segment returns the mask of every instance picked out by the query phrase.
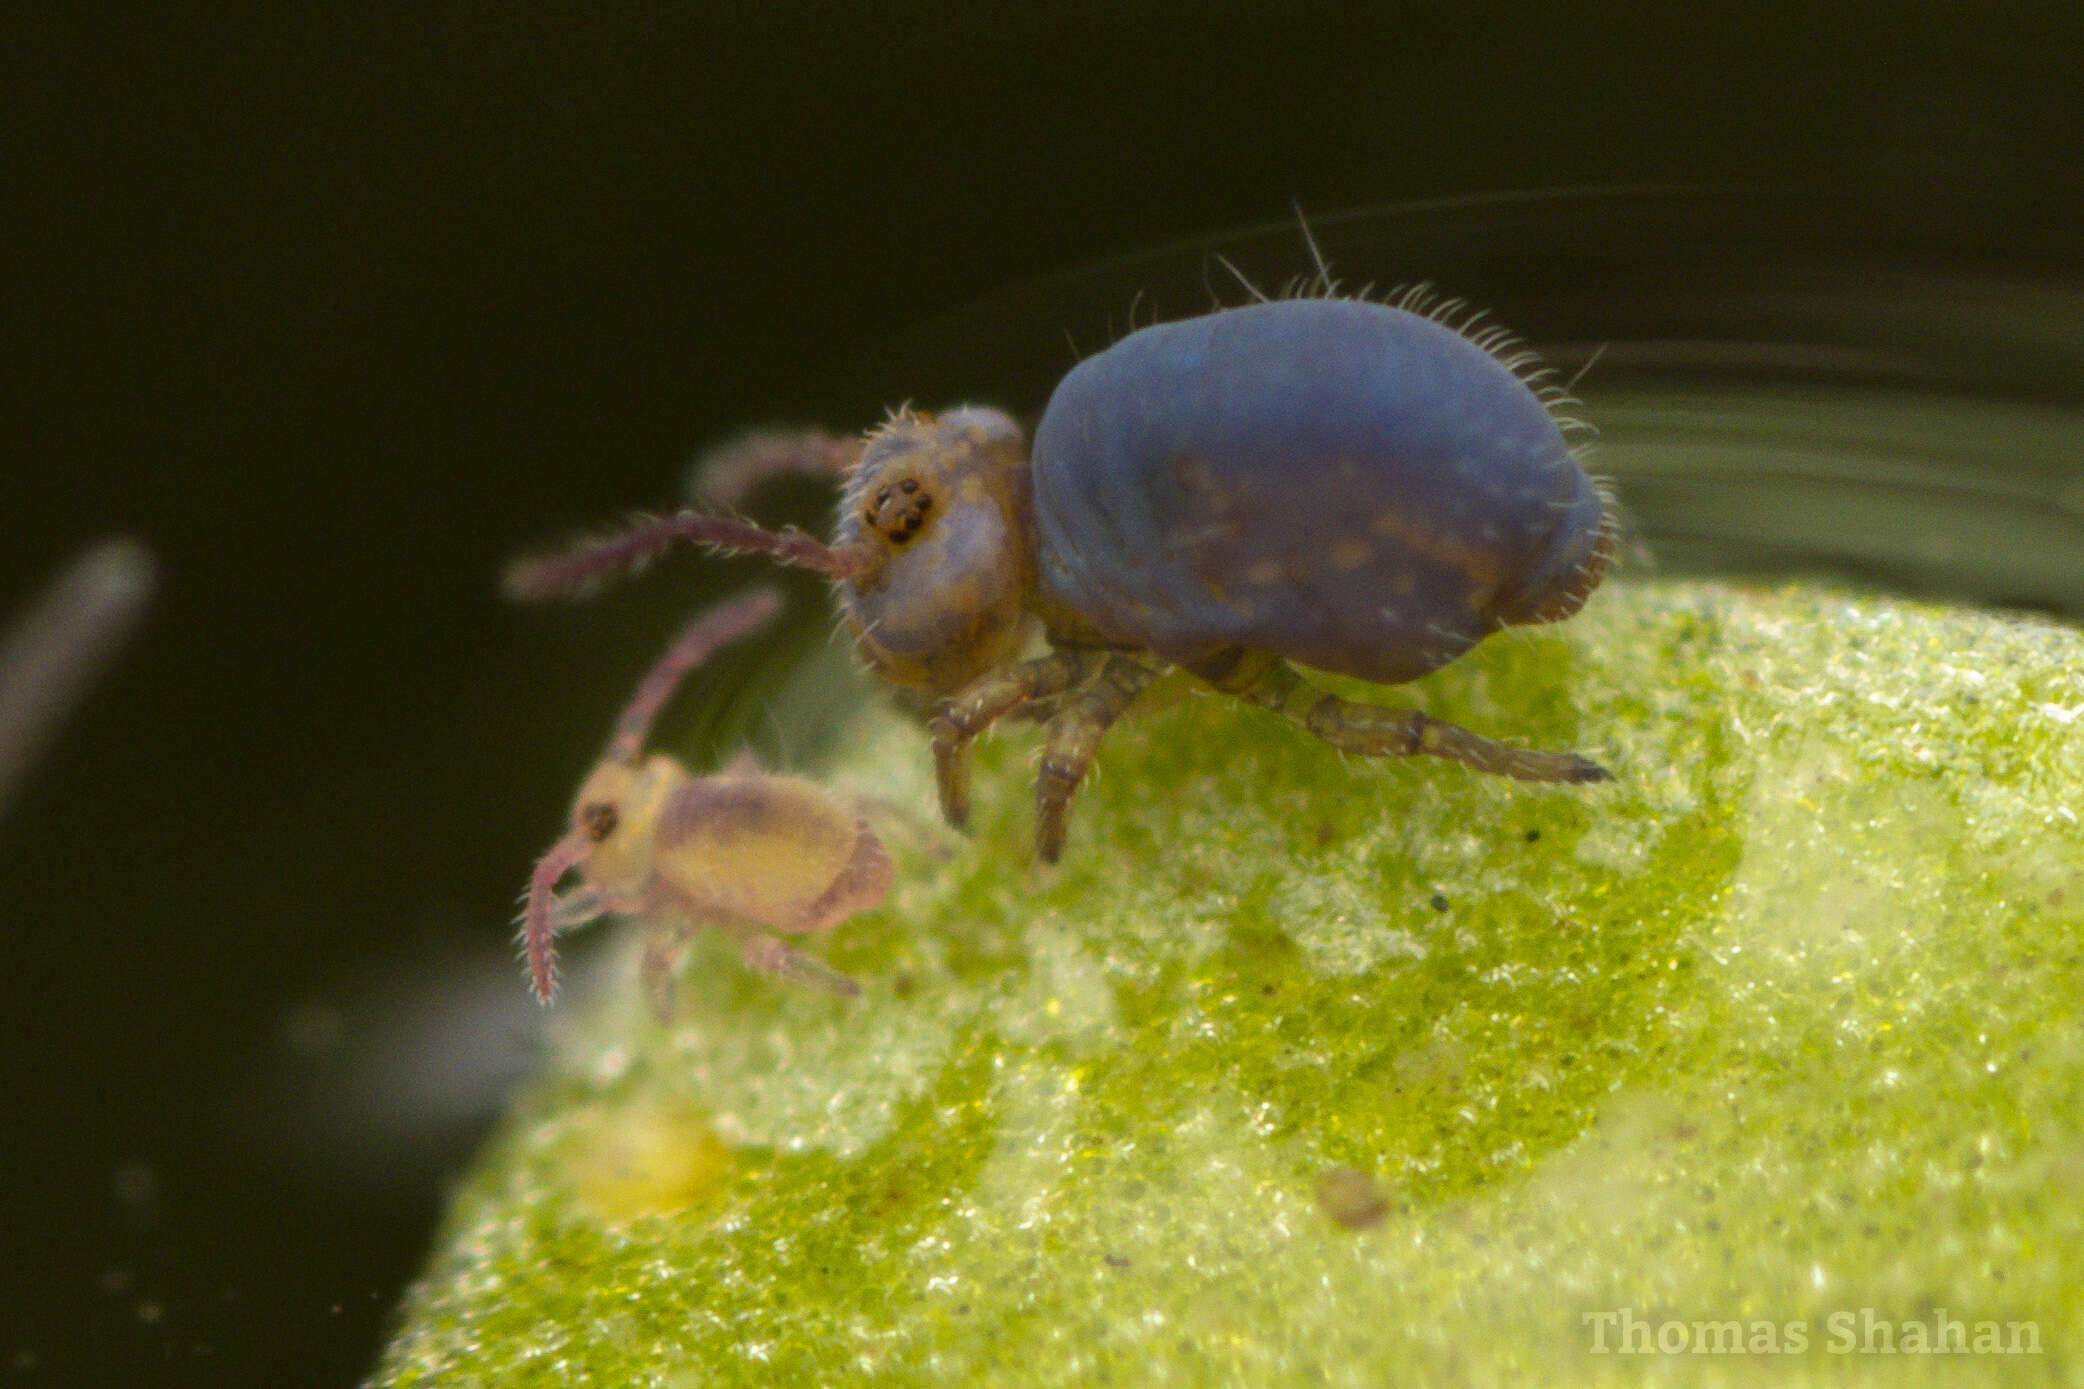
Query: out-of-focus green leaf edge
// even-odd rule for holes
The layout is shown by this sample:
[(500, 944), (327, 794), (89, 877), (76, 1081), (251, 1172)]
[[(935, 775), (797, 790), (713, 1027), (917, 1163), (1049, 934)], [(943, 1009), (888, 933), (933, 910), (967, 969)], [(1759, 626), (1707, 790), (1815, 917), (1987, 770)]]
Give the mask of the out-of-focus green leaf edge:
[[(927, 752), (920, 732), (863, 698), (828, 780), (898, 802), (878, 815), (901, 866), (890, 904), (837, 929), (825, 953), (866, 985), (860, 1000), (835, 1000), (748, 977), (721, 945), (695, 952), (670, 1030), (648, 1020), (624, 944), (559, 1007), (543, 1066), (467, 1179), (373, 1383), (384, 1386), (920, 1383), (1155, 1384), (2066, 1382), (2084, 1373), (2084, 828), (2084, 638), (2050, 622), (1796, 590), (1614, 582), (1562, 627), (1504, 634), (1396, 697), (1490, 733), (1597, 756), (1619, 780), (1589, 789), (1517, 786), (1426, 759), (1376, 763), (1344, 758), (1270, 716), (1182, 690), (1109, 735), (1057, 870), (1028, 863), (1034, 729), (1013, 726), (981, 749), (974, 838), (936, 858)], [(1387, 1205), (1377, 1224), (1347, 1229), (1318, 1204), (1319, 1179), (1339, 1166), (1369, 1174)], [(1952, 1341), (1951, 1321), (2025, 1355), (1903, 1355), (1911, 1324)], [(1626, 1354), (1647, 1335), (1679, 1353)]]

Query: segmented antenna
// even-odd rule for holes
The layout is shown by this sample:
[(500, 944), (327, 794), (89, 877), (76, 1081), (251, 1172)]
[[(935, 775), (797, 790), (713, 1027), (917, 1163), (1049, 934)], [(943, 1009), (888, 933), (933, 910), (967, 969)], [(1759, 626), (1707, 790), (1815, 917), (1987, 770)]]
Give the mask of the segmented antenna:
[(556, 958), (549, 912), (556, 884), (589, 854), (592, 842), (575, 830), (557, 841), (538, 863), (531, 876), (522, 932), (534, 992), (541, 1003), (549, 1004), (555, 996), (557, 984)]
[(820, 430), (754, 430), (702, 454), (689, 469), (688, 499), (707, 509), (736, 509), (765, 484), (786, 477), (838, 476), (851, 470), (861, 457), (865, 441), (858, 436), (836, 436)]
[(692, 670), (703, 663), (718, 647), (742, 638), (767, 623), (779, 610), (782, 600), (774, 590), (760, 589), (703, 612), (689, 623), (647, 675), (623, 713), (602, 760), (607, 761), (636, 761), (657, 715), (682, 680)]
[(502, 578), (502, 591), (516, 602), (582, 596), (606, 582), (633, 574), (677, 541), (685, 540), (719, 552), (761, 554), (781, 563), (818, 572), (836, 580), (855, 576), (866, 570), (866, 553), (828, 546), (797, 529), (770, 530), (748, 521), (690, 510), (663, 517), (637, 516), (617, 532), (576, 542), (562, 550), (525, 557), (510, 564)]

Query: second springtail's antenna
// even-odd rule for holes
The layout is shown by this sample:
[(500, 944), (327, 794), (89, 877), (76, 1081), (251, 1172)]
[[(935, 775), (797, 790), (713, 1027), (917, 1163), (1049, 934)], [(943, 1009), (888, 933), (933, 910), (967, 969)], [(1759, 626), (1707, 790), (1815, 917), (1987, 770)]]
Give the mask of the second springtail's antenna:
[(781, 606), (780, 596), (772, 589), (759, 589), (708, 610), (690, 622), (646, 676), (622, 715), (604, 756), (605, 761), (636, 761), (656, 717), (684, 677), (707, 659), (717, 648), (748, 635), (771, 620)]
[(556, 884), (586, 857), (592, 844), (575, 832), (562, 837), (538, 863), (532, 875), (523, 918), (522, 936), (534, 991), (539, 1002), (547, 1004), (554, 998), (557, 986), (556, 954), (553, 941), (554, 929), (550, 916)]

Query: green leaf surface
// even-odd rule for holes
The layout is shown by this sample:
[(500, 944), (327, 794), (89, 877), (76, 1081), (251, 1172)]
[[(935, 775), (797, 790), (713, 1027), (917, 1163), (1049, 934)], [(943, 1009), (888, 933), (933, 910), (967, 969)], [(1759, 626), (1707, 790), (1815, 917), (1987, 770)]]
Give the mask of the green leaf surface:
[[(376, 1385), (1041, 1384), (2052, 1383), (2084, 1374), (2084, 828), (2084, 638), (2056, 623), (1821, 593), (1616, 582), (1561, 628), (1507, 633), (1395, 698), (1491, 734), (1590, 753), (1619, 776), (1594, 788), (1515, 785), (1432, 760), (1349, 760), (1272, 716), (1176, 687), (1107, 738), (1058, 869), (1028, 862), (1034, 728), (1012, 725), (980, 750), (974, 839), (937, 856), (925, 738), (874, 700), (857, 701), (828, 780), (909, 807), (884, 823), (901, 872), (889, 905), (840, 926), (825, 953), (866, 987), (843, 1001), (749, 977), (720, 940), (695, 951), (669, 1029), (648, 1018), (627, 947), (558, 1010), (545, 1063), (465, 1182)], [(1911, 1338), (1954, 1337), (1971, 1354), (1900, 1354)], [(1985, 1322), (2004, 1346), (2020, 1355), (1972, 1354)]]

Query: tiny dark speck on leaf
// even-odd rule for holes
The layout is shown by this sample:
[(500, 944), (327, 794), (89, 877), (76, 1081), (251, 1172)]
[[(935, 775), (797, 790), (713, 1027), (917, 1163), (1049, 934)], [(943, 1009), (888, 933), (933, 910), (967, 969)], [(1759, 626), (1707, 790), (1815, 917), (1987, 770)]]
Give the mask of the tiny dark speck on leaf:
[(1130, 1267), (1131, 1261), (1128, 1256), (1114, 1253), (1108, 1253), (1103, 1256), (1105, 1264), (1111, 1267), (1120, 1268)]
[(1389, 1207), (1386, 1195), (1371, 1175), (1354, 1167), (1338, 1166), (1325, 1171), (1316, 1182), (1316, 1198), (1320, 1207), (1331, 1220), (1348, 1229), (1364, 1229), (1379, 1223), (1386, 1215)]
[(1541, 837), (1541, 830), (1538, 828), (1529, 828), (1525, 833), (1524, 838), (1527, 843), (1531, 843), (1538, 842)]
[(1444, 894), (1435, 893), (1430, 900), (1430, 905), (1435, 912), (1446, 912), (1450, 906), (1448, 900)]

